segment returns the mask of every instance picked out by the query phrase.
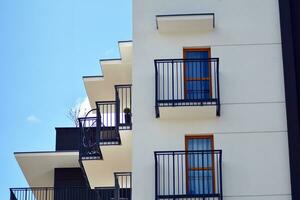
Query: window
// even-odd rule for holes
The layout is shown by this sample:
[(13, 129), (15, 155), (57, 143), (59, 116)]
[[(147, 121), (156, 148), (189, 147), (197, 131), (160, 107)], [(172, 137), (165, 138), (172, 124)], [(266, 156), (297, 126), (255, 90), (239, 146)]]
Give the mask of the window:
[(210, 57), (210, 48), (198, 48), (196, 49), (183, 49), (184, 66), (185, 99), (192, 100), (203, 100), (211, 98), (211, 68), (209, 59)]
[[(213, 194), (215, 189), (214, 158), (214, 154), (210, 151), (214, 149), (213, 139), (213, 135), (205, 135), (201, 136), (185, 136), (185, 147), (188, 152), (186, 158), (186, 189), (188, 194)], [(205, 150), (200, 153), (192, 151), (198, 151)]]

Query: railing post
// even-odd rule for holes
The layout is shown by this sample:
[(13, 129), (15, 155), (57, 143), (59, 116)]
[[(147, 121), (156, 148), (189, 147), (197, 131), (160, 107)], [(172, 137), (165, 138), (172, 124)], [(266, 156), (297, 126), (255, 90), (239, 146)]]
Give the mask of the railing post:
[(25, 199), (27, 199), (27, 191), (28, 189), (26, 187), (25, 192)]
[(78, 133), (80, 133), (80, 137), (78, 138), (80, 138), (79, 143), (79, 158), (80, 160), (82, 156), (83, 146), (83, 141), (84, 143), (83, 138), (83, 134), (82, 127), (80, 119), (78, 119), (80, 132)]
[(158, 69), (157, 62), (158, 61), (154, 60), (155, 70), (155, 104), (156, 118), (159, 118), (159, 114), (158, 101), (158, 94), (160, 86), (159, 87), (158, 80)]
[(157, 189), (158, 185), (158, 175), (157, 172), (158, 174), (157, 166), (158, 162), (157, 164), (157, 155), (154, 151), (155, 165), (155, 200), (158, 200), (158, 187)]
[(13, 197), (13, 193), (11, 189), (10, 190), (10, 200), (14, 200)]
[(97, 106), (96, 111), (96, 141), (97, 145), (100, 145), (100, 141), (101, 129), (101, 114), (100, 109), (97, 104), (96, 108)]
[(217, 80), (217, 97), (218, 95), (217, 102), (217, 106), (218, 104), (217, 111), (217, 116), (220, 116), (221, 107), (220, 102), (220, 96), (219, 81), (219, 58), (216, 58), (217, 64), (217, 78), (216, 76)]
[(113, 196), (115, 196), (114, 200), (119, 200), (120, 198), (120, 188), (118, 178), (116, 173), (114, 174), (115, 178), (115, 195)]
[(222, 181), (222, 151), (220, 151), (219, 154), (219, 158), (220, 172), (220, 200), (223, 200), (223, 196)]
[[(205, 177), (204, 170), (202, 170), (202, 195), (206, 196), (205, 195)], [(201, 160), (202, 158), (201, 166), (202, 168), (205, 167), (204, 164), (204, 158), (205, 154), (203, 150), (201, 153)], [(200, 188), (199, 189), (200, 191)]]
[(48, 191), (48, 188), (46, 188), (46, 191), (45, 196), (46, 196), (45, 200), (48, 200), (48, 193), (47, 195)]
[(173, 200), (175, 200), (175, 194), (176, 196), (175, 189), (175, 153), (173, 150), (173, 158), (172, 162), (173, 160), (172, 166), (173, 164), (173, 198), (174, 196)]
[(172, 58), (172, 104), (174, 107), (174, 61)]
[(132, 172), (129, 173), (130, 183), (130, 200), (132, 200), (132, 190), (133, 192), (132, 183)]
[(10, 191), (10, 200), (17, 200), (17, 199), (13, 191), (12, 190), (11, 188)]
[(115, 93), (116, 103), (115, 107), (116, 105), (115, 112), (115, 128), (117, 132), (119, 130), (120, 120), (120, 100), (118, 91), (118, 87), (116, 85), (115, 88)]

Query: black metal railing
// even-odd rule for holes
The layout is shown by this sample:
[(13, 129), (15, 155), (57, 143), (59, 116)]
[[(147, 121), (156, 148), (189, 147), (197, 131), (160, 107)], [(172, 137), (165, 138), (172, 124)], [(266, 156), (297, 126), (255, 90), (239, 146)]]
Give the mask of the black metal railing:
[(100, 145), (117, 145), (121, 144), (118, 125), (119, 123), (119, 119), (120, 118), (116, 117), (116, 113), (119, 113), (119, 105), (120, 104), (115, 101), (97, 101), (96, 104), (98, 122), (97, 125), (98, 129), (100, 132)]
[[(52, 187), (35, 187), (31, 188), (11, 188), (10, 191), (10, 200), (104, 200), (100, 198), (97, 190), (92, 190), (85, 187), (58, 187), (56, 188)], [(106, 199), (109, 200), (111, 199)]]
[(119, 118), (118, 123), (119, 121), (118, 127), (119, 125), (119, 130), (131, 130), (132, 128), (132, 102), (131, 89), (132, 85), (130, 84), (127, 84), (123, 85), (115, 85), (115, 94), (116, 98), (117, 106), (119, 106), (119, 112), (115, 114), (117, 115), (116, 118)]
[(115, 200), (131, 200), (132, 194), (132, 179), (131, 172), (117, 172), (113, 175), (115, 176)]
[(102, 159), (102, 156), (100, 148), (100, 134), (99, 130), (97, 126), (98, 122), (98, 118), (95, 116), (89, 116), (92, 115), (95, 111), (96, 113), (96, 109), (93, 109), (87, 113), (85, 117), (79, 118), (78, 117), (80, 132), (80, 143), (79, 156), (80, 160), (84, 160), (88, 159), (91, 160), (98, 159)]
[(155, 65), (155, 85), (156, 91), (155, 95), (156, 105), (156, 116), (159, 117), (159, 107), (180, 106), (209, 106), (213, 105), (217, 106), (217, 115), (220, 115), (219, 68), (219, 58), (210, 58), (208, 59), (159, 59), (154, 61)]
[(223, 200), (222, 183), (222, 150), (204, 150), (202, 151), (163, 151), (155, 152), (155, 200), (164, 199), (184, 199), (201, 198), (209, 200)]
[(14, 188), (10, 188), (10, 200), (114, 200), (112, 199), (119, 200), (131, 200), (132, 194), (132, 179), (131, 172), (115, 172), (114, 177), (115, 185), (110, 187), (99, 187), (94, 189), (90, 189), (87, 187), (42, 187)]
[(95, 190), (98, 194), (99, 200), (114, 200), (115, 198), (115, 187), (99, 187), (101, 188), (96, 188)]

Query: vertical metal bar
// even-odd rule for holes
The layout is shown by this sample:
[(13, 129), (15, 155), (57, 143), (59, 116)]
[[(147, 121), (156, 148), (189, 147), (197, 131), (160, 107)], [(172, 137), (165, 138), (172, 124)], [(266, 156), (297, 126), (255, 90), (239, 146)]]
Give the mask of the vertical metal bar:
[(184, 180), (187, 181), (187, 178), (184, 179), (184, 177), (187, 175), (184, 174), (184, 170), (183, 169), (184, 163), (187, 163), (183, 161), (186, 160), (186, 153), (185, 153), (181, 155), (181, 166), (182, 164), (181, 171), (181, 179), (182, 183), (181, 184), (181, 190), (183, 195), (184, 191)]
[[(194, 86), (195, 84), (196, 89), (195, 92), (196, 98), (197, 100), (201, 99), (201, 81), (198, 81), (200, 77), (201, 80), (202, 76), (201, 78), (201, 73), (198, 72), (201, 72), (201, 61), (197, 61), (195, 62), (196, 68), (195, 79), (196, 80)], [(199, 65), (200, 63), (200, 67)]]
[(169, 63), (166, 63), (167, 67), (167, 100), (170, 100), (170, 67)]
[(201, 105), (203, 105), (203, 100), (205, 96), (205, 87), (204, 82), (205, 84), (205, 79), (202, 78), (206, 77), (204, 75), (205, 71), (204, 67), (205, 69), (205, 65), (207, 61), (200, 60), (199, 62), (200, 66), (200, 77), (198, 78), (201, 78), (199, 82), (200, 82), (200, 98), (198, 99), (201, 99)]
[[(199, 194), (201, 194), (200, 191), (201, 185), (199, 179), (200, 181), (200, 170), (197, 170), (197, 178), (198, 182), (197, 180), (198, 184), (198, 188)], [(203, 166), (200, 166), (200, 154), (198, 153), (196, 153), (197, 157), (197, 167), (201, 169)]]
[[(197, 78), (196, 72), (195, 72), (197, 68), (197, 63), (196, 61), (192, 61), (192, 77), (191, 77), (192, 79)], [(193, 80), (192, 83), (193, 81), (192, 88), (192, 99), (194, 100), (198, 98), (194, 95), (196, 95), (196, 88), (197, 90), (196, 86), (197, 86), (194, 82)], [(196, 82), (197, 84), (197, 81), (195, 81)], [(194, 104), (193, 102), (192, 104)]]
[(130, 171), (130, 200), (132, 199), (132, 173)]
[(113, 199), (118, 200), (119, 200), (119, 195), (120, 197), (119, 190), (119, 183), (116, 173), (115, 174), (115, 198)]
[[(209, 170), (206, 170), (206, 176), (207, 176), (206, 180), (207, 190), (207, 194), (211, 193), (210, 192), (210, 189), (213, 189), (209, 187), (211, 186), (209, 180), (210, 180), (209, 177)], [(207, 165), (203, 166), (209, 168), (209, 157), (212, 158), (210, 157), (212, 152), (210, 151), (211, 152), (207, 152), (206, 155), (206, 164)]]
[(217, 77), (217, 73), (216, 60), (212, 60), (211, 62), (213, 63), (213, 70), (212, 68), (213, 72), (212, 74), (214, 75), (213, 79), (214, 77), (213, 82), (214, 80), (214, 92), (211, 94), (213, 94), (213, 98), (218, 98), (217, 93), (217, 80), (216, 82)]
[[(120, 130), (119, 129), (120, 123), (120, 116), (122, 112), (121, 113), (120, 107), (121, 101), (118, 95), (118, 99), (116, 101), (115, 110), (116, 108), (115, 113), (116, 113), (115, 115), (116, 127), (116, 131)], [(122, 103), (122, 108), (123, 106), (123, 101)], [(123, 108), (122, 109), (123, 111)]]
[(130, 84), (129, 88), (130, 94), (130, 110), (132, 107), (132, 86)]
[[(202, 170), (202, 193), (204, 196), (205, 192), (205, 177), (204, 170)], [(202, 160), (202, 164), (201, 168), (202, 168), (206, 167), (204, 165), (204, 154), (202, 150), (201, 154)]]
[(165, 77), (166, 79), (165, 74), (165, 64), (166, 63), (162, 62), (159, 64), (163, 66), (161, 66), (162, 70), (162, 96), (163, 96), (162, 100), (165, 100), (166, 99), (165, 90), (165, 86), (166, 88), (165, 83)]
[[(118, 86), (115, 85), (115, 96), (116, 106), (117, 108), (118, 101), (120, 101), (118, 89)], [(115, 115), (115, 119), (116, 123), (115, 121), (117, 127), (118, 123), (117, 124), (118, 121), (116, 120), (120, 117), (118, 111), (117, 113), (117, 109), (116, 108)]]
[(168, 183), (167, 182), (168, 187), (168, 194), (170, 194), (170, 156), (168, 153), (167, 157), (167, 161), (168, 165), (167, 164), (168, 175), (168, 179), (167, 177)]
[(110, 123), (109, 121), (111, 127), (113, 127), (113, 118), (112, 114), (113, 112), (113, 108), (112, 104), (108, 104), (109, 111), (108, 112), (110, 119), (109, 118)]
[(174, 60), (172, 60), (172, 73), (171, 71), (172, 75), (172, 104), (174, 107)]
[[(128, 96), (127, 92), (128, 94), (127, 88), (123, 88), (122, 91), (125, 90), (125, 100), (126, 104), (125, 102), (126, 107), (128, 107), (128, 98), (127, 100)], [(122, 106), (123, 106), (123, 105), (122, 104)]]
[(157, 164), (158, 166), (157, 157), (158, 156), (155, 152), (154, 154), (155, 162), (155, 200), (158, 200), (158, 171), (157, 166), (158, 168)]
[(220, 151), (219, 154), (219, 158), (220, 172), (219, 171), (220, 175), (220, 200), (223, 200), (223, 196), (222, 181), (222, 151)]
[(27, 192), (28, 189), (26, 187), (25, 192), (25, 200), (27, 199), (27, 194), (28, 190)]
[(100, 143), (101, 129), (101, 119), (102, 117), (99, 109), (98, 107), (96, 112), (97, 112), (96, 116), (97, 114), (96, 121), (97, 119), (96, 125), (97, 123), (96, 130), (96, 139), (97, 147), (99, 148)]
[(180, 196), (180, 187), (179, 189), (180, 185), (180, 167), (179, 160), (181, 156), (181, 155), (179, 152), (177, 156), (178, 157), (177, 160), (177, 192)]
[(165, 155), (160, 155), (162, 158), (162, 162), (163, 170), (162, 168), (163, 174), (162, 173), (163, 181), (162, 188), (163, 190), (163, 195), (165, 195), (166, 188), (165, 179), (165, 173), (166, 175), (165, 168)]
[(158, 78), (158, 71), (157, 66), (158, 68), (157, 63), (157, 61), (154, 61), (155, 67), (155, 106), (156, 114), (156, 118), (159, 116), (158, 111), (158, 92), (160, 92), (159, 89), (160, 85), (159, 87)]
[(173, 152), (173, 161), (172, 159), (173, 163), (172, 165), (173, 165), (172, 169), (173, 167), (173, 194), (174, 198), (173, 199), (175, 200), (175, 194), (176, 196), (175, 189), (175, 152)]
[(115, 200), (119, 200), (120, 196), (120, 187), (118, 177), (116, 173), (115, 176)]
[(176, 96), (176, 100), (180, 99), (179, 98), (178, 93), (179, 95), (179, 83), (178, 85), (179, 79), (179, 75), (178, 64), (179, 63), (175, 62), (176, 76), (176, 92), (177, 90)]
[(46, 199), (45, 200), (49, 199), (48, 198), (48, 188), (46, 188), (46, 192), (45, 193)]
[(10, 190), (10, 200), (16, 200), (16, 198), (11, 188)]
[(217, 97), (218, 95), (217, 100), (217, 106), (218, 104), (217, 112), (217, 116), (220, 116), (221, 107), (220, 102), (220, 96), (219, 81), (219, 58), (216, 58), (217, 60), (216, 59), (217, 63)]

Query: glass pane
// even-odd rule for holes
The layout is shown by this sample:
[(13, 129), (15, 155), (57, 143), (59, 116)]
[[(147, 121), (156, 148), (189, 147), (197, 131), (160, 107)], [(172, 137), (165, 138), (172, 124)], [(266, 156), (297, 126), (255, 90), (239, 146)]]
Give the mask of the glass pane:
[(199, 170), (195, 171), (189, 171), (189, 194), (212, 194), (213, 192), (213, 180), (212, 171), (210, 170)]
[(197, 60), (199, 61), (185, 61), (185, 72), (186, 79), (207, 78), (209, 77), (209, 65), (208, 61), (201, 61)]
[(209, 80), (201, 80), (199, 81), (187, 81), (186, 84), (186, 97), (189, 99), (199, 100), (200, 99), (209, 99), (210, 97), (210, 84)]
[(199, 51), (196, 50), (192, 51), (186, 51), (185, 54), (185, 58), (188, 59), (205, 59), (209, 57), (209, 55), (208, 51)]
[[(190, 152), (188, 155), (188, 193), (191, 194), (209, 194), (213, 193), (213, 155), (209, 152), (201, 152), (203, 153), (195, 152)], [(188, 142), (188, 150), (190, 151), (203, 150), (212, 150), (212, 146), (211, 139), (207, 138), (197, 138), (193, 139), (189, 139)]]
[[(196, 168), (203, 168), (212, 167), (212, 157), (211, 153), (207, 152), (203, 152), (205, 153), (189, 153), (188, 158), (189, 169)], [(211, 150), (212, 148), (210, 139), (192, 139), (188, 140), (188, 149), (189, 151), (204, 150)]]

